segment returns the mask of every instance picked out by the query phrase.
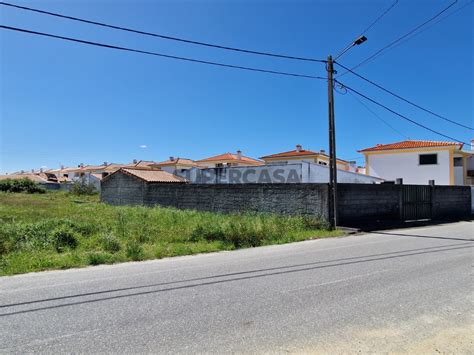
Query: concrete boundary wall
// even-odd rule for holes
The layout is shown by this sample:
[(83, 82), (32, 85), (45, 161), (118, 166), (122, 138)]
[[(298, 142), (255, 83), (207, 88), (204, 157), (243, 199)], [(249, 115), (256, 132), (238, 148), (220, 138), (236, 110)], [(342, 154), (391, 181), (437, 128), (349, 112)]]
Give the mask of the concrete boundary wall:
[(311, 215), (327, 219), (328, 207), (328, 186), (324, 184), (241, 184), (237, 185), (181, 184), (149, 184), (143, 203), (150, 206), (157, 205), (174, 207), (184, 209), (192, 209), (216, 212), (257, 212), (296, 215)]
[[(328, 220), (328, 185), (315, 183), (297, 184), (193, 184), (171, 183), (149, 183), (131, 176), (119, 173), (115, 173), (105, 180), (102, 186), (101, 201), (115, 205), (144, 205), (151, 206), (158, 205), (178, 208), (227, 213), (234, 212), (256, 212), (292, 215), (312, 215)], [(338, 184), (339, 209), (338, 209), (340, 225), (366, 220), (399, 220), (401, 215), (401, 185), (385, 184)], [(471, 188), (464, 186), (434, 186), (432, 192), (432, 206), (433, 218), (463, 218), (471, 214)]]

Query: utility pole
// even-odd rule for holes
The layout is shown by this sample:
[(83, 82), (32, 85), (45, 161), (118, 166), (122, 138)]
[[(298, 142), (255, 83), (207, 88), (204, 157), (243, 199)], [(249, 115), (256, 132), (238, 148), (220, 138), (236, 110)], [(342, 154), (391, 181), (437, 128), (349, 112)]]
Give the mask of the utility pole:
[(333, 58), (329, 54), (327, 63), (328, 81), (328, 106), (329, 128), (329, 156), (330, 160), (329, 165), (329, 218), (331, 230), (337, 228), (337, 208), (338, 204), (337, 193), (337, 170), (336, 149), (335, 126), (334, 108), (333, 75), (334, 71), (333, 66)]
[(329, 127), (329, 157), (330, 161), (329, 168), (329, 218), (331, 230), (337, 228), (338, 216), (337, 175), (336, 141), (335, 128), (334, 101), (334, 82), (333, 75), (335, 72), (333, 67), (334, 61), (338, 59), (351, 48), (359, 45), (365, 42), (368, 38), (361, 34), (356, 40), (351, 43), (337, 55), (334, 60), (330, 54), (328, 57), (327, 63), (328, 81), (328, 105)]

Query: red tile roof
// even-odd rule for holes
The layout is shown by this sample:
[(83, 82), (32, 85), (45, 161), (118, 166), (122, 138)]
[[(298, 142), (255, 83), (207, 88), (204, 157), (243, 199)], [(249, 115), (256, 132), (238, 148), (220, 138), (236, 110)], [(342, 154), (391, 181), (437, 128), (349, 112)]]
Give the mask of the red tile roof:
[(108, 179), (115, 174), (121, 172), (125, 174), (133, 176), (147, 182), (177, 183), (186, 183), (187, 181), (186, 179), (167, 172), (162, 170), (155, 170), (148, 168), (122, 168), (102, 179), (103, 182)]
[(248, 157), (241, 155), (239, 160), (239, 158), (237, 154), (229, 153), (223, 153), (225, 154), (218, 155), (200, 160), (196, 161), (199, 162), (217, 162), (222, 161), (226, 162), (247, 163), (253, 165), (263, 165), (263, 162), (259, 160)]
[(58, 182), (51, 179), (46, 174), (42, 173), (37, 174), (35, 173), (23, 173), (21, 174), (16, 174), (0, 175), (0, 180), (12, 179), (13, 180), (24, 179), (28, 179), (34, 182), (39, 183)]
[(180, 157), (171, 159), (161, 162), (153, 164), (152, 163), (153, 168), (155, 166), (161, 166), (178, 165), (191, 166), (195, 166), (197, 165), (193, 160), (184, 158), (178, 158)]
[(443, 147), (458, 146), (460, 150), (464, 144), (457, 142), (434, 141), (412, 140), (407, 140), (399, 142), (387, 144), (377, 144), (376, 146), (364, 149), (358, 151), (360, 152), (381, 151), (385, 150), (406, 149), (422, 148), (433, 147)]
[(261, 159), (274, 158), (287, 157), (304, 156), (313, 155), (317, 155), (322, 154), (317, 152), (309, 150), (301, 149), (300, 151), (296, 150), (294, 150), (278, 153), (265, 156), (261, 157)]
[[(285, 152), (278, 153), (260, 157), (260, 159), (264, 159), (283, 158), (295, 157), (316, 156), (321, 156), (330, 157), (325, 153), (321, 152), (317, 152), (309, 150), (302, 149), (300, 150), (293, 150)], [(348, 163), (348, 161), (338, 158), (336, 159), (341, 162)]]

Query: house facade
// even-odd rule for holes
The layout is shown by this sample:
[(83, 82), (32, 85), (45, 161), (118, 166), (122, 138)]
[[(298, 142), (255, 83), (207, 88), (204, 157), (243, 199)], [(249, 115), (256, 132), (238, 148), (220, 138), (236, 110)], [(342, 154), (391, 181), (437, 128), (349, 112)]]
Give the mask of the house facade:
[(440, 185), (473, 185), (473, 150), (463, 150), (463, 144), (456, 142), (429, 141), (413, 140), (404, 141), (388, 144), (378, 144), (375, 146), (358, 151), (365, 155), (366, 167), (366, 174), (382, 178), (388, 181), (394, 181), (401, 178), (405, 184), (428, 184), (430, 180), (434, 180), (435, 184)]
[(185, 158), (173, 157), (171, 156), (168, 160), (150, 165), (154, 168), (157, 169), (161, 169), (165, 171), (170, 172), (172, 173), (176, 171), (181, 172), (190, 169), (194, 167), (197, 167), (197, 163), (194, 161), (190, 159)]
[(201, 168), (219, 168), (235, 166), (259, 166), (264, 165), (264, 162), (250, 157), (244, 156), (239, 149), (236, 154), (232, 153), (226, 153), (219, 155), (199, 160), (196, 161), (197, 166)]
[[(318, 152), (310, 150), (303, 149), (302, 145), (296, 145), (296, 149), (294, 150), (278, 153), (264, 156), (260, 158), (267, 164), (286, 164), (306, 162), (325, 166), (329, 166), (329, 157), (323, 149)], [(357, 168), (355, 162), (351, 162), (340, 159), (337, 159), (337, 169), (341, 170), (348, 171), (356, 172)]]

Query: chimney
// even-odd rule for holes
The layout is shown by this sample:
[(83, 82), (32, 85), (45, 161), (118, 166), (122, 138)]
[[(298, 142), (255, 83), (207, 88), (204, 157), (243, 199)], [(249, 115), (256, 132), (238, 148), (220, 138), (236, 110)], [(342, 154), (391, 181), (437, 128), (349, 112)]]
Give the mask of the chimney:
[[(36, 171), (33, 169), (31, 169), (31, 173), (34, 173)], [(23, 171), (22, 172), (23, 174)]]
[(174, 161), (176, 159), (172, 156), (170, 156), (169, 159), (170, 161)]
[(138, 160), (137, 159), (133, 159), (133, 164), (137, 164), (138, 162)]
[(108, 164), (107, 160), (106, 162), (105, 160), (103, 163), (104, 166), (107, 166)]
[(64, 169), (64, 165), (60, 165), (60, 169), (63, 170)]
[(299, 144), (296, 145), (296, 150), (297, 152), (301, 152), (302, 150), (302, 146)]
[(323, 149), (321, 149), (320, 152), (322, 154), (326, 154), (326, 151)]
[(236, 154), (237, 152), (237, 159), (240, 160), (242, 159), (242, 151), (241, 150), (237, 150)]
[(43, 173), (43, 168), (40, 168), (39, 172), (42, 173)]

